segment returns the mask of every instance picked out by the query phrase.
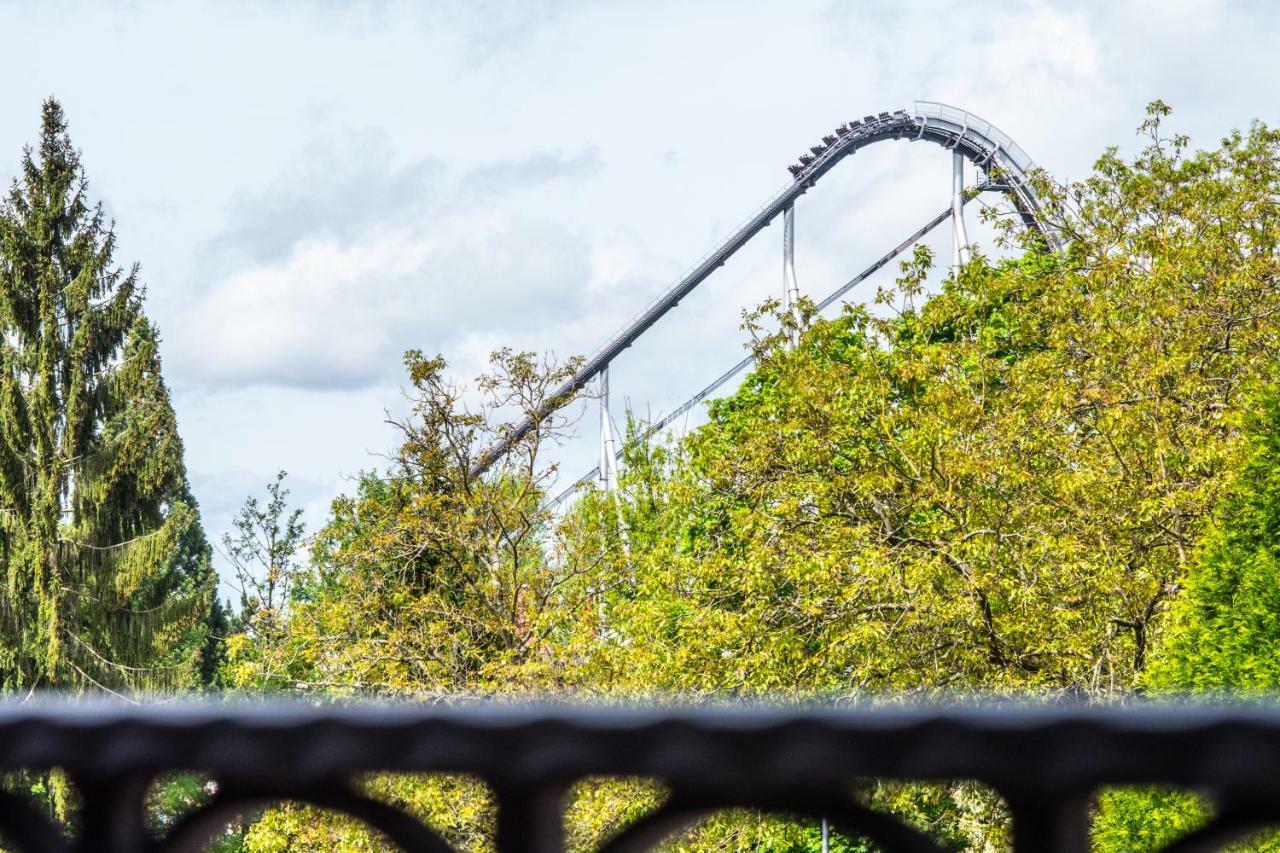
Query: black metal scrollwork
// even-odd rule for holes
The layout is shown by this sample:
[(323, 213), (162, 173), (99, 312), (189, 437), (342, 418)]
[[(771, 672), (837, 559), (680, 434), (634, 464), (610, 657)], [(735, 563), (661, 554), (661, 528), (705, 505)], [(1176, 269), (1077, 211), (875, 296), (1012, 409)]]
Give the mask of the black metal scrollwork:
[[(1280, 820), (1280, 710), (1259, 706), (1211, 707), (1198, 705), (1091, 708), (1048, 706), (875, 708), (786, 710), (771, 708), (611, 708), (489, 705), (431, 706), (172, 705), (145, 707), (70, 703), (0, 706), (0, 771), (63, 767), (80, 793), (81, 814), (72, 838), (24, 797), (0, 791), (0, 830), (7, 844), (25, 852), (195, 853), (231, 822), (275, 802), (291, 800), (345, 813), (377, 830), (405, 851), (440, 853), (451, 849), (439, 834), (411, 815), (359, 792), (352, 781), (369, 772), (456, 773), (480, 778), (493, 789), (498, 807), (497, 846), (502, 852), (555, 853), (564, 847), (563, 798), (573, 783), (596, 776), (661, 779), (671, 791), (664, 805), (607, 841), (600, 853), (638, 853), (720, 810), (741, 808), (804, 819), (826, 818), (841, 835), (866, 837), (887, 852), (940, 853), (941, 844), (916, 828), (855, 802), (851, 792), (855, 780), (974, 780), (1003, 795), (1012, 816), (1016, 852), (1081, 853), (1087, 849), (1091, 798), (1105, 785), (1172, 784), (1211, 793), (1217, 806), (1213, 821), (1167, 848), (1167, 853), (1218, 850)], [(157, 840), (144, 829), (147, 788), (161, 773), (197, 769), (219, 780), (215, 796)]]

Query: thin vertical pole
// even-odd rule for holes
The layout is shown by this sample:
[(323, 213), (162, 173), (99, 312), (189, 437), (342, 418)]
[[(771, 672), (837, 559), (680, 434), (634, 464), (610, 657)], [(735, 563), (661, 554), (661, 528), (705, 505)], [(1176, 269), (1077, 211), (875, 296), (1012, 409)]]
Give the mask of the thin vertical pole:
[(800, 322), (798, 302), (800, 297), (794, 265), (794, 205), (788, 205), (784, 211), (784, 219), (783, 274), (784, 284), (783, 307), (795, 325), (789, 334), (791, 345), (795, 346), (798, 340)]
[(964, 156), (958, 151), (953, 151), (952, 219), (953, 223), (953, 267), (958, 272), (959, 268), (968, 261), (969, 252), (968, 247), (969, 243), (966, 230), (963, 210), (964, 204)]
[(600, 372), (600, 432), (601, 438), (599, 472), (599, 482), (601, 490), (612, 497), (614, 504), (623, 551), (629, 556), (629, 537), (621, 504), (617, 499), (618, 477), (614, 431), (609, 410), (609, 376), (607, 367)]
[(617, 476), (615, 452), (615, 443), (609, 411), (609, 372), (607, 366), (600, 374), (600, 433), (601, 439), (599, 473), (600, 488), (607, 493), (613, 492), (617, 485)]
[(821, 822), (821, 847), (822, 853), (829, 853), (829, 824), (827, 819), (823, 818)]

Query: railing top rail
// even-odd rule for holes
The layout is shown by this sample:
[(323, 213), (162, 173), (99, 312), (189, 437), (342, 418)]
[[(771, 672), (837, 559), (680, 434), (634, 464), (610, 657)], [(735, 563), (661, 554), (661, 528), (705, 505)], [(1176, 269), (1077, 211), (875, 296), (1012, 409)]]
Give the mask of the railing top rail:
[[(1009, 804), (1014, 850), (1021, 853), (1087, 853), (1091, 796), (1107, 785), (1176, 785), (1212, 794), (1221, 811), (1194, 839), (1206, 850), (1280, 819), (1280, 705), (1135, 705), (1124, 707), (1007, 704), (827, 707), (708, 706), (426, 705), (181, 704), (141, 707), (115, 703), (33, 703), (0, 705), (0, 769), (61, 767), (81, 792), (84, 808), (73, 842), (43, 812), (9, 792), (0, 805), (0, 831), (29, 853), (171, 853), (193, 850), (268, 803), (287, 799), (345, 811), (386, 834), (401, 849), (443, 851), (450, 847), (420, 819), (361, 792), (356, 782), (369, 772), (446, 773), (476, 777), (490, 785), (497, 807), (495, 849), (525, 853), (563, 853), (563, 794), (576, 782), (600, 776), (653, 778), (668, 786), (669, 801), (606, 844), (604, 851), (651, 849), (663, 836), (718, 809), (739, 807), (830, 820), (835, 831), (866, 836), (887, 850), (937, 852), (944, 848), (897, 818), (868, 808), (848, 793), (859, 780), (970, 780), (991, 786)], [(210, 775), (217, 793), (157, 841), (143, 825), (146, 791), (160, 773), (188, 770)]]
[(940, 118), (965, 128), (995, 143), (1008, 161), (1013, 162), (1023, 175), (1036, 168), (1034, 161), (1013, 139), (990, 122), (964, 109), (936, 101), (916, 100), (913, 105), (913, 114), (921, 118)]
[[(59, 766), (123, 771), (145, 766), (269, 772), (277, 761), (303, 761), (311, 772), (370, 769), (469, 770), (501, 775), (521, 766), (575, 773), (594, 771), (724, 774), (750, 755), (784, 763), (792, 750), (813, 756), (823, 775), (924, 773), (930, 776), (987, 778), (1042, 762), (1046, 773), (1062, 777), (1199, 779), (1218, 783), (1263, 770), (1274, 778), (1269, 787), (1280, 787), (1280, 707), (1274, 704), (1085, 706), (1022, 703), (816, 707), (744, 706), (617, 706), (485, 703), (429, 704), (173, 703), (143, 707), (104, 702), (0, 704), (0, 767)], [(672, 751), (679, 747), (714, 757), (703, 772)], [(1214, 759), (1230, 754), (1229, 767)]]

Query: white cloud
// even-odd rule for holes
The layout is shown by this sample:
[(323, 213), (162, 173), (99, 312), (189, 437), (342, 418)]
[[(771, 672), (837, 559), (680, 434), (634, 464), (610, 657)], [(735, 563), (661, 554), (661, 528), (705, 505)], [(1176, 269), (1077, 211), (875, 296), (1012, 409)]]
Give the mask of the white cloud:
[(524, 324), (548, 321), (581, 301), (588, 276), (590, 249), (572, 227), (511, 206), (516, 195), (592, 175), (600, 166), (590, 150), (571, 157), (545, 151), (451, 171), (436, 158), (399, 163), (381, 133), (355, 135), (365, 143), (340, 157), (330, 145), (312, 145), (299, 166), (261, 190), (234, 198), (232, 224), (204, 244), (206, 280), (177, 314), (172, 350), (177, 368), (203, 383), (230, 386), (256, 383), (311, 388), (355, 388), (398, 379), (401, 354), (410, 347), (445, 350), (468, 328), (497, 326), (519, 333)]
[(1083, 15), (1077, 11), (1069, 13), (1053, 9), (1047, 3), (1035, 3), (1029, 7), (1001, 17), (998, 26), (992, 28), (992, 38), (981, 50), (982, 61), (993, 72), (1011, 79), (1020, 79), (1032, 74), (1040, 83), (1046, 80), (1069, 82), (1074, 78), (1091, 78), (1099, 71), (1099, 45), (1095, 33), (1091, 31)]
[(238, 270), (215, 282), (183, 317), (176, 340), (180, 362), (202, 381), (230, 385), (258, 383), (317, 388), (356, 388), (379, 382), (398, 382), (401, 353), (411, 347), (446, 351), (467, 329), (497, 325), (514, 333), (552, 320), (581, 304), (589, 274), (585, 246), (562, 226), (535, 220), (517, 220), (486, 226), (467, 216), (408, 228), (373, 230), (345, 244), (329, 236), (300, 241), (285, 259)]
[(205, 380), (230, 383), (271, 382), (290, 385), (357, 386), (386, 374), (391, 336), (417, 307), (409, 277), (421, 270), (429, 249), (402, 232), (344, 247), (327, 237), (297, 244), (284, 262), (237, 271), (215, 285), (195, 306), (186, 329), (180, 329), (179, 341), (199, 347), (192, 353), (196, 375)]

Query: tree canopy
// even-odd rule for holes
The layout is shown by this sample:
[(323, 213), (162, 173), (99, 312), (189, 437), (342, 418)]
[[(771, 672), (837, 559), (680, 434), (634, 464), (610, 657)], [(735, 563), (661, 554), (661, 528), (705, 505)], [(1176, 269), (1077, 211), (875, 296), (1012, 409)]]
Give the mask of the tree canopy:
[[(770, 304), (746, 316), (758, 367), (735, 393), (709, 405), (709, 423), (667, 444), (632, 423), (618, 494), (590, 491), (559, 516), (547, 510), (542, 449), (560, 426), (541, 423), (504, 468), (476, 479), (469, 463), (512, 413), (533, 411), (562, 374), (530, 355), (497, 354), (486, 409), (474, 412), (444, 379), (444, 362), (411, 352), (408, 364), (416, 402), (392, 467), (366, 475), (320, 531), (281, 646), (291, 663), (290, 688), (339, 696), (368, 692), (430, 697), (560, 691), (601, 698), (648, 696), (852, 699), (989, 690), (1124, 699), (1162, 679), (1186, 687), (1274, 685), (1273, 496), (1274, 394), (1280, 291), (1276, 198), (1280, 198), (1280, 134), (1258, 123), (1203, 152), (1164, 130), (1169, 109), (1157, 101), (1140, 129), (1145, 145), (1132, 161), (1109, 149), (1086, 180), (1061, 187), (1037, 175), (1047, 218), (1069, 244), (1056, 254), (993, 213), (1020, 256), (1000, 261), (978, 255), (931, 294), (925, 290), (934, 259), (919, 249), (873, 308), (850, 306), (832, 320), (813, 317), (794, 346)], [(869, 786), (858, 795), (908, 816), (967, 849), (999, 848), (1005, 833), (1002, 806), (976, 787)], [(813, 829), (728, 817), (713, 820), (682, 845), (799, 850), (816, 845)], [(574, 835), (585, 845), (662, 795), (641, 779), (580, 790), (592, 816)], [(382, 779), (378, 791), (449, 824), (466, 844), (482, 844), (482, 811), (457, 824), (457, 789)], [(246, 836), (251, 849), (275, 851), (334, 830), (287, 809), (270, 815)], [(1192, 826), (1204, 813), (1176, 791), (1144, 801), (1167, 816), (1148, 840)], [(262, 682), (250, 666), (237, 671), (242, 690)], [(1113, 819), (1105, 844), (1134, 839)], [(1206, 632), (1234, 635), (1232, 643), (1205, 642)]]
[(912, 305), (931, 258), (923, 250), (905, 266), (899, 289), (883, 294), (887, 317), (851, 305), (835, 320), (814, 322), (795, 350), (775, 335), (761, 341), (759, 367), (733, 396), (710, 404), (710, 422), (681, 442), (661, 473), (637, 473), (624, 501), (644, 531), (617, 571), (635, 581), (610, 601), (609, 620), (626, 644), (596, 646), (601, 672), (615, 674), (619, 685), (726, 694), (765, 692), (802, 696), (893, 690), (1045, 690), (1119, 696), (1133, 689), (1214, 507), (1240, 460), (1239, 417), (1255, 388), (1274, 374), (1278, 309), (1275, 199), (1280, 189), (1276, 133), (1260, 126), (1226, 139), (1218, 150), (1188, 154), (1184, 138), (1162, 136), (1159, 104), (1144, 127), (1149, 144), (1132, 164), (1106, 152), (1089, 180), (1058, 190), (1048, 213), (1072, 239), (1067, 252), (994, 262), (978, 257), (918, 308)]

